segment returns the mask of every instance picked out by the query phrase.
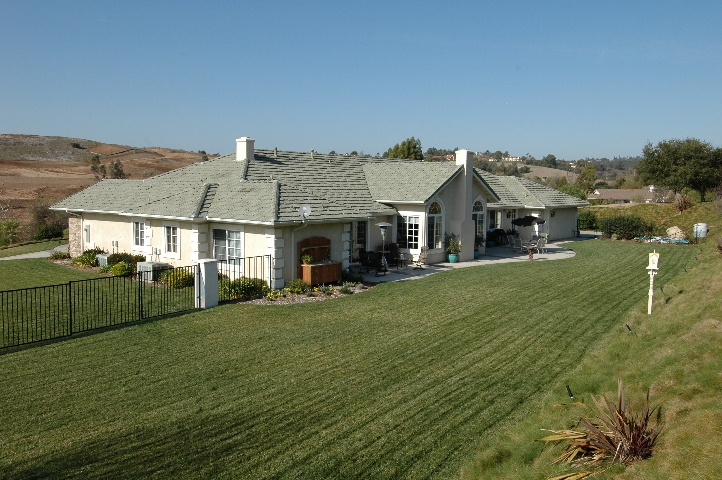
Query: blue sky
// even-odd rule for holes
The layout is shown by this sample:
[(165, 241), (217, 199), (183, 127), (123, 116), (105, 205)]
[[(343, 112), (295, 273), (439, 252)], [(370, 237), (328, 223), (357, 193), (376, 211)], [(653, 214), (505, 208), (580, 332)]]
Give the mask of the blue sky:
[(158, 146), (225, 153), (235, 150), (235, 138), (253, 136), (258, 148), (379, 153), (408, 137), (420, 138), (424, 147), (501, 151), (540, 158), (549, 153), (565, 159), (638, 155), (647, 141), (694, 137), (722, 146), (722, 2), (471, 1), (467, 2), (322, 1), (290, 2), (34, 1), (0, 0), (0, 132), (70, 136), (135, 146)]

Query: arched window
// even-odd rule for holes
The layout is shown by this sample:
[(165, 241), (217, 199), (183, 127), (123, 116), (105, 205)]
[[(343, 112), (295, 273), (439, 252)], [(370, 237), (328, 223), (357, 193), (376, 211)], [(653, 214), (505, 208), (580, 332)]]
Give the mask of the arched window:
[(472, 218), (475, 224), (475, 232), (477, 236), (485, 235), (484, 222), (484, 207), (483, 203), (479, 198), (473, 203), (472, 214)]
[(443, 232), (443, 215), (442, 208), (439, 202), (435, 201), (429, 205), (427, 216), (427, 246), (431, 249), (438, 248), (442, 248)]

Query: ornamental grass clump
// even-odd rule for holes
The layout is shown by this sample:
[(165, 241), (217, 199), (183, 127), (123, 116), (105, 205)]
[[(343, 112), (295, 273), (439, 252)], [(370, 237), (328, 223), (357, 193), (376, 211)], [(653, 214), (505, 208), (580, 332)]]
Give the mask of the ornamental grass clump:
[[(620, 372), (618, 372), (618, 392), (617, 401), (614, 405), (603, 395), (600, 400), (592, 396), (598, 415), (596, 419), (582, 417), (579, 422), (583, 428), (579, 430), (547, 430), (553, 433), (539, 440), (546, 442), (568, 442), (564, 451), (553, 463), (565, 462), (578, 467), (601, 467), (607, 464), (619, 463), (625, 465), (637, 460), (645, 459), (652, 455), (655, 443), (662, 429), (661, 412), (661, 404), (650, 409), (649, 390), (641, 412), (637, 413), (627, 406)], [(598, 470), (572, 473), (553, 478), (558, 479), (581, 478), (598, 472)]]

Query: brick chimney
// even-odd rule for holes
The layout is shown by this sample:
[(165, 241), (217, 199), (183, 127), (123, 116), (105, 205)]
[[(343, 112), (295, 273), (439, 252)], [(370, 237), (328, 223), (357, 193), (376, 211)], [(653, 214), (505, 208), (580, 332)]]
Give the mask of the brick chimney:
[(254, 139), (247, 137), (241, 137), (236, 140), (237, 146), (236, 157), (236, 161), (254, 160)]

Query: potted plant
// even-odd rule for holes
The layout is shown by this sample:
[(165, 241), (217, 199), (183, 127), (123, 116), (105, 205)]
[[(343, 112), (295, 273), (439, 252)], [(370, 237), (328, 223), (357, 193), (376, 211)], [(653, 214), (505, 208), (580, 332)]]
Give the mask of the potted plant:
[(459, 254), (461, 250), (461, 240), (459, 236), (453, 233), (449, 234), (445, 234), (444, 243), (445, 250), (448, 255), (448, 260), (450, 263), (454, 263), (458, 262), (459, 258)]
[(478, 232), (475, 236), (474, 245), (474, 258), (476, 259), (480, 258), (481, 254), (480, 248), (485, 245), (485, 238), (484, 234), (478, 234)]
[(310, 264), (313, 259), (313, 258), (311, 255), (305, 254), (301, 256), (301, 260), (303, 263), (304, 264)]

